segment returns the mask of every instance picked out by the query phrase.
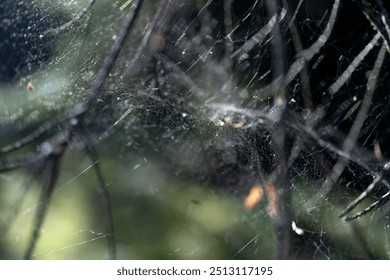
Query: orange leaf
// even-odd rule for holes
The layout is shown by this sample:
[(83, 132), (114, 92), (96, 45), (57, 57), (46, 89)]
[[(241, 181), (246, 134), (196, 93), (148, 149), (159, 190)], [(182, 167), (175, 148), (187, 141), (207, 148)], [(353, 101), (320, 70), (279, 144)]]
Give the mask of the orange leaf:
[(267, 211), (270, 217), (275, 218), (277, 215), (277, 197), (278, 197), (274, 184), (271, 182), (267, 182), (265, 188), (265, 189), (267, 196), (268, 202)]
[(246, 210), (250, 210), (254, 208), (260, 201), (263, 195), (263, 190), (260, 185), (256, 184), (255, 184), (251, 189), (248, 195), (245, 200), (244, 207)]

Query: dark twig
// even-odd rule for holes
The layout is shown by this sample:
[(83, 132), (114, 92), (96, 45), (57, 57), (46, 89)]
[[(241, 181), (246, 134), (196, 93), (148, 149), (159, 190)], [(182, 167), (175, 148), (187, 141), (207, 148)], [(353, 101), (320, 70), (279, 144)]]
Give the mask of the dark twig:
[(24, 256), (25, 259), (31, 259), (33, 252), (40, 234), (40, 230), (44, 220), (45, 215), (47, 211), (52, 194), (59, 175), (60, 164), (64, 153), (67, 146), (67, 142), (59, 143), (59, 149), (51, 154), (47, 159), (47, 176), (45, 181), (43, 187), (36, 214), (34, 223), (34, 227), (31, 238)]
[(390, 52), (390, 46), (389, 48), (390, 40), (390, 29), (389, 25), (390, 21), (390, 16), (382, 0), (356, 0), (361, 9), (363, 13), (371, 24), (372, 28), (380, 33), (383, 39), (388, 51)]
[(328, 22), (323, 32), (313, 44), (309, 47), (303, 50), (297, 54), (297, 58), (288, 69), (286, 74), (275, 79), (273, 81), (271, 84), (261, 89), (260, 94), (262, 99), (274, 95), (274, 88), (284, 88), (288, 86), (296, 77), (300, 72), (304, 70), (306, 64), (311, 61), (314, 56), (319, 53), (322, 48), (324, 47), (330, 36), (335, 24), (338, 10), (339, 10), (340, 0), (335, 0), (334, 2)]
[(88, 111), (101, 94), (101, 90), (107, 77), (114, 66), (119, 54), (123, 48), (124, 43), (129, 35), (132, 28), (142, 6), (143, 0), (138, 0), (134, 5), (135, 6), (131, 11), (129, 15), (123, 25), (121, 29), (115, 42), (111, 48), (109, 54), (104, 61), (103, 65), (94, 81), (92, 82), (91, 87), (90, 93), (86, 102), (82, 105), (85, 109), (84, 114)]
[[(92, 83), (90, 92), (85, 102), (75, 106), (73, 110), (68, 133), (62, 134), (51, 143), (45, 142), (41, 145), (49, 144), (50, 148), (47, 152), (44, 148), (39, 157), (32, 155), (24, 161), (16, 161), (13, 165), (2, 162), (5, 168), (16, 168), (17, 164), (30, 164), (36, 161), (46, 159), (48, 165), (47, 168), (48, 171), (47, 180), (44, 184), (38, 210), (37, 210), (32, 237), (25, 254), (25, 259), (30, 259), (39, 236), (40, 229), (44, 220), (44, 217), (59, 174), (59, 168), (62, 157), (68, 146), (75, 134), (81, 130), (85, 123), (85, 117), (88, 112), (93, 109), (93, 105), (101, 93), (102, 88), (107, 77), (114, 65), (123, 47), (124, 42), (129, 34), (137, 16), (143, 1), (138, 0), (135, 5), (120, 31), (118, 38), (112, 47), (109, 54), (105, 60), (101, 69), (96, 78)], [(116, 255), (115, 246), (115, 239), (111, 207), (108, 201), (109, 197), (100, 169), (95, 164), (95, 168), (100, 185), (99, 189), (102, 194), (102, 199), (106, 208), (109, 219), (109, 229), (110, 235), (108, 239), (110, 251), (110, 257), (114, 259)], [(32, 136), (24, 138), (19, 144), (10, 146), (3, 148), (5, 152), (9, 152), (29, 143), (30, 143), (52, 127), (56, 123), (48, 122), (36, 131)], [(92, 142), (86, 141), (91, 159), (95, 159), (96, 155), (91, 152), (94, 147), (89, 144)]]
[[(368, 80), (366, 93), (362, 101), (359, 111), (347, 136), (342, 146), (343, 153), (349, 156), (355, 145), (360, 133), (360, 131), (367, 117), (368, 112), (371, 105), (373, 96), (376, 88), (378, 76), (382, 67), (386, 52), (386, 47), (383, 43), (378, 55), (372, 71)], [(325, 196), (330, 190), (336, 182), (344, 170), (344, 169), (348, 163), (348, 159), (345, 157), (341, 157), (333, 167), (332, 171), (327, 177), (323, 183), (319, 192), (311, 199), (306, 203), (305, 202), (305, 207), (311, 210), (318, 204), (318, 200)]]
[(361, 193), (355, 200), (350, 203), (340, 215), (340, 217), (344, 217), (349, 213), (363, 200), (370, 194), (379, 183), (383, 181), (390, 172), (390, 163), (387, 163), (382, 173), (374, 179), (370, 185), (366, 188), (366, 190)]
[(246, 59), (247, 59), (249, 55), (248, 54), (256, 45), (260, 45), (264, 40), (267, 36), (271, 32), (275, 25), (278, 21), (283, 20), (286, 14), (286, 10), (282, 9), (280, 14), (276, 13), (272, 15), (272, 16), (266, 25), (244, 43), (242, 47), (237, 50), (233, 53), (231, 55), (232, 58), (240, 54), (238, 61), (241, 62)]
[(329, 38), (336, 22), (336, 18), (340, 3), (340, 0), (335, 0), (333, 5), (329, 19), (323, 33), (319, 37), (315, 43), (314, 43), (308, 48), (302, 51), (298, 56), (295, 62), (289, 68), (286, 75), (283, 79), (283, 83), (285, 86), (291, 83), (295, 78), (300, 71), (304, 68), (306, 63), (310, 61), (322, 49)]
[[(128, 82), (128, 80), (137, 75), (150, 61), (152, 57), (154, 50), (150, 43), (153, 36), (161, 36), (163, 37), (166, 31), (169, 27), (169, 22), (173, 15), (175, 11), (175, 7), (179, 6), (176, 0), (162, 0), (159, 5), (155, 14), (144, 36), (140, 46), (137, 50), (134, 58), (130, 62), (130, 64), (125, 71), (123, 76), (125, 81)], [(140, 7), (140, 3), (136, 5)], [(142, 3), (144, 1), (138, 1)]]
[(74, 115), (78, 112), (73, 109), (64, 113), (64, 114), (57, 118), (51, 119), (45, 122), (40, 126), (32, 132), (28, 134), (28, 135), (12, 144), (0, 148), (0, 155), (4, 155), (11, 152), (15, 151), (26, 146), (30, 144), (34, 141), (36, 140), (51, 129), (59, 124), (64, 123), (70, 119), (74, 117)]
[[(290, 207), (291, 199), (290, 183), (289, 181), (286, 150), (286, 127), (284, 121), (286, 105), (285, 88), (276, 86), (272, 89), (275, 98), (274, 103), (275, 114), (272, 115), (276, 123), (271, 133), (273, 149), (275, 156), (275, 162), (277, 166), (272, 175), (272, 180), (277, 189), (278, 194), (277, 205), (277, 214), (274, 221), (277, 235), (277, 259), (288, 259), (289, 255), (290, 246), (289, 242), (290, 238), (289, 234), (291, 221)], [(274, 82), (284, 76), (286, 66), (285, 43), (278, 19), (272, 30), (272, 70)], [(266, 3), (267, 10), (269, 17), (276, 15), (279, 20), (282, 6), (280, 1), (268, 0)]]
[[(291, 11), (287, 0), (283, 0), (283, 4), (286, 10), (286, 17), (289, 22), (288, 26), (291, 34), (291, 38), (297, 55), (303, 51), (303, 47), (298, 30), (295, 24), (295, 18), (298, 11), (303, 1), (301, 0), (298, 5), (296, 12), (291, 16)], [(306, 61), (300, 73), (300, 77), (302, 92), (304, 103), (305, 108), (312, 109), (313, 107), (312, 95), (310, 83), (308, 67)]]
[(57, 28), (51, 29), (46, 30), (40, 37), (42, 38), (46, 36), (55, 36), (64, 31), (68, 29), (74, 24), (79, 21), (82, 17), (84, 17), (87, 13), (92, 7), (92, 6), (96, 0), (90, 0), (86, 7), (83, 8), (83, 9), (78, 15), (68, 22)]
[(98, 186), (98, 191), (104, 208), (107, 215), (107, 233), (108, 231), (107, 239), (109, 251), (109, 259), (116, 259), (116, 250), (115, 233), (114, 218), (113, 220), (112, 207), (110, 201), (110, 195), (100, 167), (98, 154), (88, 134), (84, 132), (81, 132), (83, 136), (84, 140), (86, 144), (86, 150), (90, 159), (92, 163), (99, 183)]
[(37, 152), (39, 153), (33, 152), (31, 152), (26, 155), (20, 156), (16, 156), (9, 159), (1, 160), (0, 163), (0, 172), (2, 172), (14, 170), (27, 165), (32, 165), (46, 158), (47, 157), (47, 153)]
[(377, 32), (377, 33), (374, 37), (365, 47), (354, 59), (351, 63), (347, 68), (333, 84), (329, 87), (328, 91), (330, 94), (334, 94), (338, 92), (343, 85), (348, 81), (352, 74), (364, 59), (367, 55), (374, 47), (377, 43), (381, 36), (379, 32)]
[(362, 216), (372, 211), (385, 203), (390, 200), (390, 191), (385, 194), (379, 199), (363, 210), (353, 215), (349, 216), (345, 216), (344, 220), (349, 221), (360, 218)]
[(19, 213), (22, 205), (22, 203), (25, 199), (29, 189), (33, 183), (33, 179), (42, 168), (41, 164), (37, 165), (31, 165), (31, 172), (27, 173), (17, 192), (17, 197), (14, 199), (13, 204), (6, 212), (0, 224), (0, 238), (4, 237), (12, 226), (12, 221), (15, 220)]

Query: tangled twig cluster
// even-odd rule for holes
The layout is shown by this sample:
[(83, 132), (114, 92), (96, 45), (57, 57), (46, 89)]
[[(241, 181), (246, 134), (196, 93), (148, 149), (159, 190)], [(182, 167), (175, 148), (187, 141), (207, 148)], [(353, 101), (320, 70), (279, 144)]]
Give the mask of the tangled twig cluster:
[[(348, 165), (355, 164), (373, 178), (368, 187), (354, 200), (347, 205), (340, 216), (346, 220), (357, 219), (387, 202), (390, 197), (390, 191), (386, 192), (366, 208), (353, 215), (353, 210), (381, 184), (388, 186), (387, 177), (390, 165), (383, 157), (373, 151), (368, 158), (361, 157), (363, 149), (359, 142), (381, 75), (381, 71), (387, 54), (389, 22), (388, 14), (384, 8), (382, 14), (365, 13), (369, 21), (377, 27), (376, 33), (345, 69), (327, 87), (326, 94), (331, 100), (337, 97), (368, 55), (376, 52), (377, 44), (381, 45), (368, 77), (364, 92), (358, 106), (341, 113), (355, 116), (343, 140), (335, 143), (328, 134), (323, 134), (329, 104), (317, 101), (311, 85), (310, 68), (329, 42), (336, 25), (342, 0), (334, 0), (322, 32), (305, 48), (296, 25), (297, 14), (303, 1), (293, 11), (290, 1), (256, 1), (241, 18), (235, 20), (232, 14), (234, 0), (223, 0), (224, 12), (222, 33), (210, 44), (195, 44), (200, 40), (206, 40), (213, 32), (207, 24), (200, 25), (199, 38), (187, 38), (194, 22), (212, 6), (213, 0), (202, 3), (192, 20), (177, 37), (171, 38), (169, 26), (179, 9), (180, 0), (161, 0), (153, 18), (144, 32), (143, 37), (132, 58), (125, 57), (128, 61), (119, 81), (108, 89), (107, 82), (125, 48), (144, 1), (138, 0), (133, 2), (129, 13), (98, 73), (92, 82), (83, 102), (45, 122), (31, 133), (15, 142), (0, 148), (0, 172), (27, 166), (44, 165), (46, 174), (31, 240), (24, 258), (31, 258), (48, 205), (59, 175), (64, 154), (73, 141), (81, 142), (95, 169), (103, 204), (107, 214), (107, 238), (111, 258), (116, 258), (114, 226), (108, 190), (98, 163), (99, 157), (87, 126), (97, 108), (97, 100), (111, 91), (126, 88), (140, 75), (151, 78), (156, 94), (154, 100), (162, 103), (173, 102), (173, 107), (178, 107), (177, 111), (187, 115), (197, 110), (218, 112), (211, 117), (207, 113), (203, 117), (220, 126), (250, 134), (265, 133), (269, 135), (268, 143), (273, 154), (272, 168), (263, 168), (263, 164), (257, 159), (255, 177), (261, 183), (275, 186), (276, 207), (273, 217), (278, 235), (278, 258), (287, 258), (289, 254), (289, 230), (291, 223), (291, 187), (290, 170), (300, 156), (314, 146), (323, 150), (324, 156), (333, 158), (332, 166), (328, 167), (320, 188), (315, 196), (305, 203), (304, 207), (311, 211), (339, 180)], [(257, 89), (237, 105), (232, 96), (247, 92), (251, 84), (261, 80), (261, 65), (244, 88), (237, 83), (238, 69), (254, 56), (265, 45), (268, 49), (267, 55), (271, 62), (269, 71), (263, 75), (272, 75), (268, 84)], [(225, 78), (217, 93), (209, 93), (195, 81), (198, 61), (207, 61), (207, 56), (217, 48), (215, 44), (220, 41), (222, 50), (218, 61), (223, 67), (216, 69)], [(244, 43), (232, 39), (248, 18), (253, 17), (260, 5), (268, 20), (254, 32), (247, 34)], [(175, 83), (198, 97), (201, 101), (186, 103), (186, 96), (179, 103), (158, 92), (168, 84), (165, 74)], [(95, 0), (91, 0), (86, 8), (71, 21), (60, 27), (43, 32), (42, 37), (55, 36), (70, 29), (75, 22), (83, 21), (83, 17), (93, 8)], [(194, 52), (197, 58), (181, 65), (169, 55), (175, 47)], [(29, 145), (36, 145), (36, 151), (21, 155), (12, 155)], [(61, 132), (52, 133), (53, 128), (61, 124)], [(360, 1), (362, 8), (366, 9), (365, 1)], [(294, 56), (287, 55), (294, 48)], [(214, 67), (210, 62), (203, 67)], [(299, 93), (292, 89), (298, 85)], [(259, 147), (255, 147), (255, 154), (259, 152)], [(126, 118), (126, 112), (120, 119)], [(383, 2), (373, 1), (379, 5)], [(159, 67), (165, 71), (158, 71)]]

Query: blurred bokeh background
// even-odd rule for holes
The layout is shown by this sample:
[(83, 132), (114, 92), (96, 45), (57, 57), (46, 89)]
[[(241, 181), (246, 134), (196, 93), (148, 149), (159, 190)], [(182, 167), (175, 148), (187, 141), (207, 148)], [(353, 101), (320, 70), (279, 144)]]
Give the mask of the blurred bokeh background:
[[(150, 76), (142, 76), (130, 87), (110, 88), (117, 81), (140, 43), (160, 1), (145, 1), (142, 12), (114, 70), (109, 77), (106, 90), (89, 119), (88, 128), (99, 156), (96, 162), (91, 161), (77, 137), (70, 145), (61, 164), (60, 175), (51, 198), (33, 255), (33, 259), (108, 259), (107, 214), (101, 200), (94, 165), (100, 165), (109, 192), (115, 227), (115, 238), (118, 259), (272, 259), (276, 256), (277, 234), (266, 197), (251, 209), (245, 209), (244, 204), (251, 187), (257, 183), (245, 166), (253, 145), (259, 145), (261, 136), (224, 126), (218, 126), (212, 119), (213, 114), (198, 105), (213, 96), (216, 85), (224, 76), (218, 77), (213, 69), (206, 73), (198, 73), (195, 82), (206, 94), (198, 100), (197, 96), (189, 98), (186, 92), (178, 94), (165, 93), (166, 100), (156, 102), (145, 92), (143, 96), (139, 88), (151, 89)], [(40, 37), (46, 29), (59, 26), (78, 14), (88, 4), (88, 0), (33, 0), (17, 2), (6, 0), (0, 4), (0, 27), (13, 26), (17, 32), (0, 32), (1, 77), (0, 92), (0, 146), (6, 146), (29, 134), (42, 124), (82, 101), (88, 93), (92, 82), (115, 40), (119, 30), (132, 5), (131, 1), (96, 1), (89, 13), (68, 30), (51, 39)], [(303, 159), (292, 172), (291, 179), (292, 199), (290, 207), (293, 221), (290, 231), (290, 259), (390, 259), (389, 204), (356, 221), (346, 222), (338, 217), (347, 203), (360, 194), (365, 185), (361, 184), (361, 177), (351, 171), (348, 181), (342, 181), (309, 212), (303, 204), (317, 193), (321, 185), (321, 172)], [(39, 204), (45, 173), (41, 165), (36, 165), (0, 173), (0, 259), (19, 259), (23, 257), (34, 226), (34, 216)], [(298, 21), (314, 35), (319, 35), (324, 25), (324, 20), (316, 8), (328, 11), (333, 1), (320, 1), (325, 7), (318, 7), (308, 0), (303, 9), (308, 22)], [(38, 147), (46, 138), (67, 128), (60, 123), (56, 127), (39, 137), (31, 144), (17, 151), (10, 157), (2, 155), (2, 165), (15, 156), (37, 151)], [(173, 101), (169, 98), (184, 100), (194, 108), (177, 119), (177, 114), (170, 114)], [(180, 9), (196, 15), (194, 7), (203, 7), (207, 1), (182, 1)], [(243, 65), (236, 75), (244, 79), (238, 85), (244, 84), (252, 68)], [(183, 31), (189, 24), (186, 16), (178, 16), (176, 29)], [(212, 1), (211, 11), (217, 19), (221, 1)], [(354, 85), (357, 91), (366, 85), (360, 75)], [(362, 210), (377, 199), (374, 195), (358, 207)], [(173, 91), (181, 87), (168, 80), (168, 87)], [(21, 59), (10, 62), (6, 58), (15, 54)], [(239, 28), (248, 28), (248, 36), (252, 31), (245, 21)], [(267, 80), (247, 89), (255, 91)], [(262, 61), (256, 55), (250, 63)], [(14, 44), (12, 49), (5, 49), (5, 44)], [(216, 45), (217, 39), (206, 37)], [(219, 23), (212, 19), (213, 29)], [(221, 99), (228, 104), (232, 98)], [(311, 153), (321, 153), (320, 148)]]

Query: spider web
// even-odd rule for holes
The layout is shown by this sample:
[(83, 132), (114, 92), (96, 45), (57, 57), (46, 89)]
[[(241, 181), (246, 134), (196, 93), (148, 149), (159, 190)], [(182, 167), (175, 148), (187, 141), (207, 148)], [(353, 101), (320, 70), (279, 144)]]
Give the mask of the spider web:
[[(124, 1), (58, 1), (30, 0), (21, 6), (7, 0), (0, 8), (13, 11), (8, 17), (1, 9), (2, 25), (16, 20), (18, 15), (31, 15), (15, 34), (32, 39), (27, 48), (20, 40), (11, 51), (21, 55), (12, 72), (2, 72), (0, 115), (0, 197), (2, 208), (0, 219), (0, 258), (77, 259), (244, 259), (284, 258), (303, 259), (389, 259), (388, 146), (387, 58), (388, 14), (363, 14), (365, 1), (279, 1)], [(371, 1), (377, 6), (383, 1)]]

